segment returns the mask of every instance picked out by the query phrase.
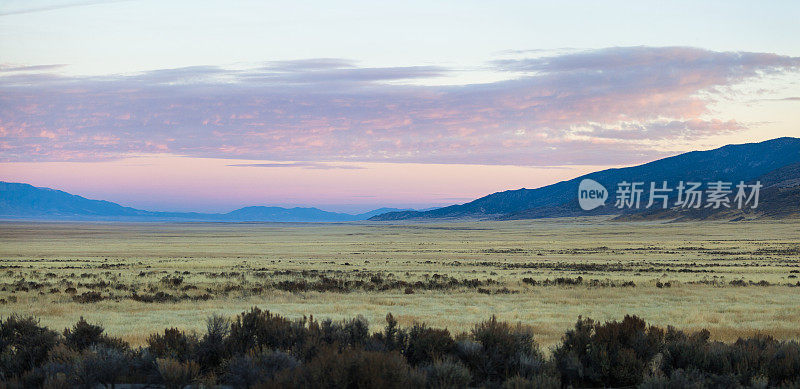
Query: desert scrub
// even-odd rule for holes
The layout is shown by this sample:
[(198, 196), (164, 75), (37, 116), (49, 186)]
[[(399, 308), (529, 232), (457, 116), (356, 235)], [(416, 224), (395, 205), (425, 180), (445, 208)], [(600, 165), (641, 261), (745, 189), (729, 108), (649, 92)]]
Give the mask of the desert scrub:
[(156, 361), (161, 380), (167, 389), (181, 389), (190, 384), (198, 377), (199, 371), (199, 365), (193, 361), (188, 361), (182, 362), (178, 360), (170, 358), (164, 358)]
[(3, 382), (9, 387), (91, 387), (124, 384), (162, 385), (172, 389), (194, 384), (240, 387), (354, 387), (441, 388), (476, 387), (526, 388), (639, 386), (644, 387), (792, 387), (800, 383), (800, 343), (759, 335), (728, 343), (710, 341), (708, 330), (688, 333), (669, 327), (665, 329), (650, 325), (636, 316), (625, 316), (622, 321), (598, 322), (580, 317), (549, 357), (540, 352), (532, 327), (493, 318), (474, 324), (472, 330), (452, 336), (448, 330), (419, 323), (406, 328), (400, 327), (392, 314), (387, 315), (385, 328), (372, 334), (364, 317), (335, 321), (310, 318), (289, 319), (255, 307), (230, 320), (219, 316), (208, 317), (206, 332), (201, 335), (170, 328), (150, 336), (146, 347), (132, 349), (128, 344), (105, 334), (102, 327), (82, 319), (59, 334), (43, 326), (33, 317), (12, 316), (0, 321), (0, 365)]

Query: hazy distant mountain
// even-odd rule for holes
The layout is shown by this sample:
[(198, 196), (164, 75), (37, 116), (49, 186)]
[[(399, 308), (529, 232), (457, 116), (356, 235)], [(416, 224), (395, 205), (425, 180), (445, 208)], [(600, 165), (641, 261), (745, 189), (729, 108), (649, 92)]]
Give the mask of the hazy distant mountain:
[(233, 222), (250, 221), (273, 222), (339, 222), (365, 220), (380, 213), (404, 210), (393, 208), (382, 208), (356, 215), (323, 211), (316, 208), (289, 208), (258, 206), (245, 207), (225, 214), (182, 212), (158, 212), (141, 210), (106, 201), (88, 199), (59, 190), (35, 187), (29, 184), (0, 182), (0, 218), (15, 218), (65, 220), (111, 220), (134, 221), (206, 221)]
[(134, 217), (151, 215), (149, 212), (122, 206), (118, 204), (106, 201), (88, 199), (61, 191), (47, 188), (39, 188), (28, 184), (0, 182), (0, 215), (9, 216), (24, 216), (28, 217), (47, 216), (59, 217), (76, 215), (89, 216), (117, 216)]
[(385, 208), (380, 208), (363, 213), (355, 215), (358, 219), (356, 220), (365, 220), (377, 215), (391, 212), (395, 212), (414, 211), (413, 209), (405, 209), (393, 208), (383, 207)]
[[(495, 193), (461, 205), (455, 205), (424, 212), (405, 211), (382, 214), (371, 218), (371, 220), (446, 219), (462, 218), (483, 219), (520, 219), (621, 213), (617, 208), (607, 205), (588, 212), (580, 209), (577, 199), (579, 182), (586, 178), (593, 179), (612, 191), (616, 184), (623, 181), (658, 182), (666, 181), (674, 185), (679, 181), (696, 181), (705, 182), (719, 180), (737, 182), (741, 180), (750, 181), (785, 166), (800, 162), (800, 139), (785, 137), (758, 143), (725, 146), (714, 150), (690, 152), (633, 167), (604, 170), (536, 189), (519, 189)], [(613, 197), (608, 201), (613, 205)]]
[(291, 208), (256, 206), (249, 206), (233, 211), (224, 215), (226, 220), (239, 221), (277, 221), (292, 222), (323, 221), (327, 222), (336, 221), (345, 221), (354, 220), (353, 215), (349, 215), (325, 211), (315, 208), (303, 208), (299, 207)]
[(383, 213), (397, 211), (403, 211), (396, 208), (382, 208), (356, 215), (324, 211), (316, 208), (303, 208), (299, 207), (291, 208), (256, 206), (252, 206), (239, 209), (223, 215), (221, 215), (224, 220), (229, 221), (269, 221), (292, 222), (339, 222), (365, 220), (373, 216)]

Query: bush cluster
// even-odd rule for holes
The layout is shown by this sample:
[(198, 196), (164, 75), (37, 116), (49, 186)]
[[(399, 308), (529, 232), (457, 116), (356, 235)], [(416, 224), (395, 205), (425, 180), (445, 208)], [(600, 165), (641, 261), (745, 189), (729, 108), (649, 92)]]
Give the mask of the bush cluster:
[(373, 333), (363, 316), (344, 321), (316, 320), (312, 317), (292, 320), (255, 307), (231, 319), (218, 316), (208, 317), (205, 334), (199, 335), (172, 328), (150, 335), (146, 346), (134, 348), (127, 343), (104, 333), (104, 329), (81, 318), (76, 324), (60, 333), (42, 326), (35, 318), (13, 315), (0, 321), (0, 388), (112, 387), (124, 383), (168, 388), (201, 387), (266, 388), (461, 388), (466, 387), (513, 388), (611, 387), (674, 388), (729, 388), (798, 387), (800, 383), (800, 345), (794, 341), (779, 341), (768, 336), (756, 336), (729, 344), (709, 340), (709, 332), (685, 333), (675, 329), (650, 326), (636, 316), (626, 316), (622, 321), (600, 322), (579, 318), (574, 328), (565, 333), (561, 343), (547, 356), (538, 348), (532, 327), (501, 321), (494, 317), (474, 325), (469, 332), (453, 335), (447, 330), (418, 323), (402, 329), (391, 314), (386, 315), (386, 326)]
[(696, 333), (688, 334), (671, 327), (664, 329), (648, 325), (641, 319), (635, 316), (626, 316), (621, 323), (614, 321), (601, 324), (590, 319), (579, 319), (574, 328), (566, 333), (561, 344), (554, 351), (552, 360), (556, 365), (563, 384), (578, 387), (635, 386), (647, 388), (727, 388), (800, 387), (800, 344), (795, 341), (779, 341), (769, 336), (757, 336), (728, 344), (709, 340), (710, 334), (705, 330)]

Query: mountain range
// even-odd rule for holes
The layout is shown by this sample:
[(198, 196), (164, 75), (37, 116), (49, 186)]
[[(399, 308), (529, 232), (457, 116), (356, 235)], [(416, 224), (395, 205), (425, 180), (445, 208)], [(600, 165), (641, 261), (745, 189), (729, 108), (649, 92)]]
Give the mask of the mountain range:
[(169, 221), (263, 222), (343, 222), (365, 220), (373, 216), (388, 212), (405, 210), (393, 208), (382, 208), (359, 214), (349, 214), (324, 211), (317, 208), (305, 208), (299, 207), (291, 208), (256, 206), (245, 207), (228, 213), (166, 212), (148, 211), (122, 206), (113, 202), (89, 199), (62, 191), (48, 188), (42, 188), (23, 183), (0, 182), (0, 218), (28, 219), (69, 220)]
[[(141, 210), (106, 201), (89, 199), (54, 189), (36, 187), (22, 183), (0, 182), (0, 218), (72, 220), (174, 221), (259, 222), (328, 222), (426, 220), (507, 220), (602, 215), (615, 215), (617, 220), (647, 220), (660, 219), (681, 220), (775, 218), (800, 217), (800, 138), (783, 137), (758, 143), (731, 145), (712, 150), (690, 152), (636, 166), (603, 170), (536, 189), (518, 189), (494, 193), (467, 203), (426, 210), (383, 208), (356, 215), (324, 211), (317, 208), (250, 206), (227, 213), (161, 212)], [(676, 206), (678, 192), (675, 187), (680, 181), (708, 183), (718, 181), (753, 184), (758, 182), (762, 185), (758, 208), (684, 208)], [(649, 203), (649, 183), (668, 183), (674, 189), (667, 194), (669, 207), (665, 209), (659, 207), (619, 208), (614, 206), (615, 190), (621, 182), (642, 182), (644, 186), (641, 201), (642, 205)], [(587, 178), (606, 188), (609, 197), (603, 206), (587, 211), (581, 208), (578, 199), (579, 184)]]
[[(427, 211), (400, 211), (381, 214), (369, 219), (374, 221), (472, 219), (489, 219), (504, 220), (597, 215), (620, 215), (619, 220), (634, 219), (633, 214), (649, 218), (705, 219), (732, 213), (730, 209), (677, 210), (633, 209), (620, 209), (613, 206), (614, 200), (611, 196), (605, 206), (588, 211), (579, 208), (578, 191), (581, 180), (590, 179), (602, 184), (613, 195), (617, 184), (623, 182), (643, 182), (647, 186), (642, 197), (642, 206), (648, 203), (650, 182), (660, 185), (665, 181), (675, 187), (680, 181), (689, 182), (695, 181), (705, 183), (713, 181), (737, 182), (769, 181), (772, 188), (765, 188), (758, 211), (771, 209), (770, 213), (746, 212), (752, 217), (781, 217), (797, 215), (800, 207), (800, 199), (797, 189), (800, 184), (800, 169), (793, 167), (800, 162), (800, 138), (783, 137), (762, 142), (725, 146), (714, 150), (690, 152), (636, 166), (603, 170), (536, 189), (521, 189), (498, 192), (461, 205), (454, 205)], [(674, 204), (678, 191), (673, 190), (668, 203)]]

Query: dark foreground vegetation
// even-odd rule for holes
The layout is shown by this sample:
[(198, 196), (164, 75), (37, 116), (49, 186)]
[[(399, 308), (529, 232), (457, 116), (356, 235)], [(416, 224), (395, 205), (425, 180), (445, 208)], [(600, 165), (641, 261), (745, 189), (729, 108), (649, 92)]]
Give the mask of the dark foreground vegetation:
[(650, 326), (636, 316), (627, 316), (622, 320), (603, 323), (579, 318), (574, 328), (565, 333), (561, 343), (546, 357), (534, 340), (534, 331), (527, 326), (490, 319), (475, 325), (469, 333), (457, 334), (420, 324), (401, 329), (390, 313), (382, 330), (371, 334), (367, 321), (360, 317), (342, 322), (318, 321), (313, 318), (291, 320), (254, 307), (231, 320), (216, 315), (207, 319), (207, 332), (199, 336), (172, 328), (150, 336), (145, 347), (135, 347), (105, 334), (103, 328), (82, 320), (60, 333), (40, 325), (36, 318), (13, 315), (0, 321), (0, 387), (15, 388), (113, 387), (123, 383), (171, 388), (219, 386), (241, 388), (257, 387), (340, 388), (451, 388), (472, 387), (505, 388), (616, 387), (673, 388), (800, 387), (800, 344), (794, 341), (779, 341), (765, 335), (741, 340), (731, 344), (710, 341), (707, 330), (689, 334), (670, 327), (666, 329)]

